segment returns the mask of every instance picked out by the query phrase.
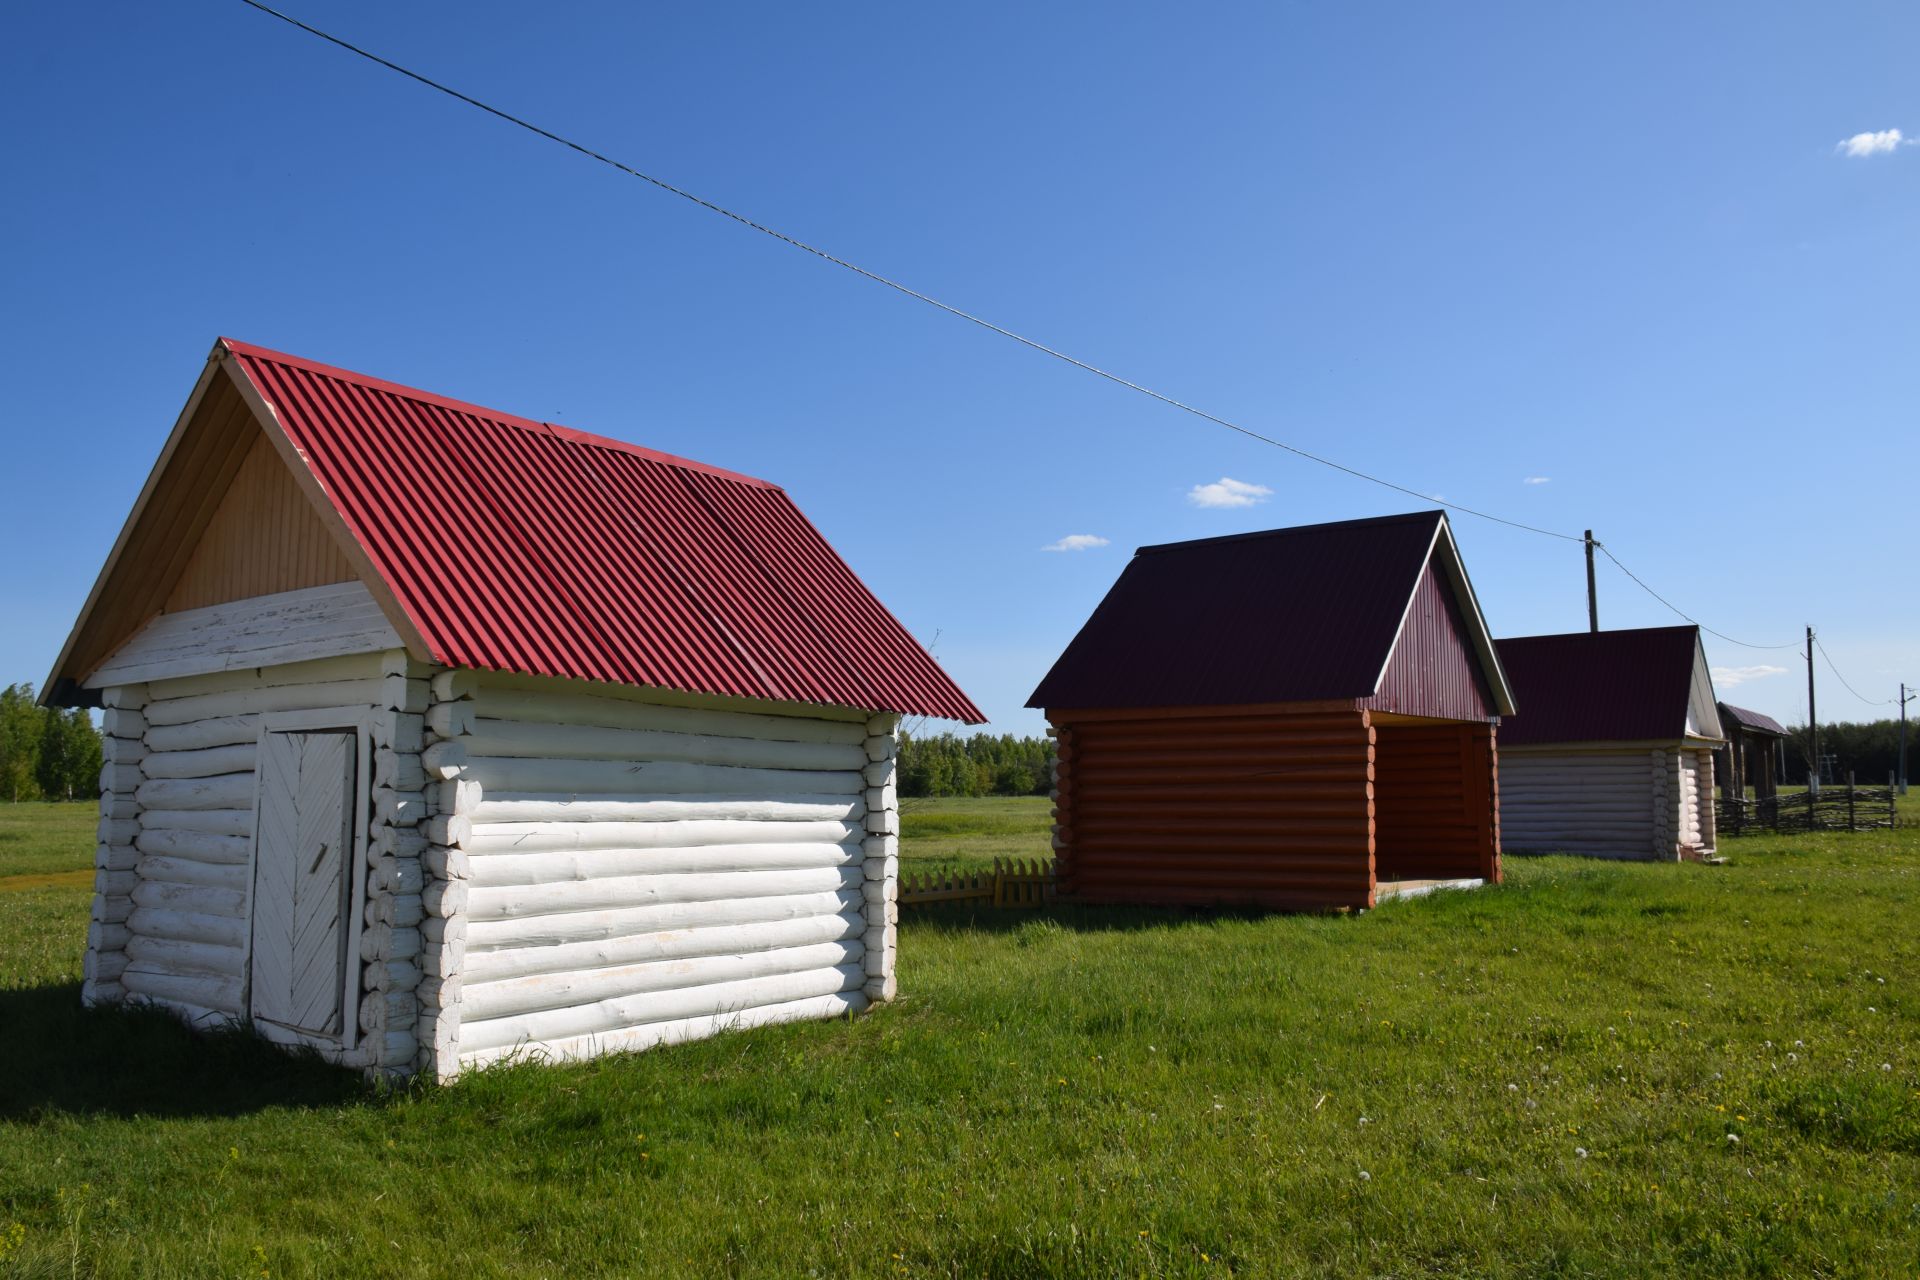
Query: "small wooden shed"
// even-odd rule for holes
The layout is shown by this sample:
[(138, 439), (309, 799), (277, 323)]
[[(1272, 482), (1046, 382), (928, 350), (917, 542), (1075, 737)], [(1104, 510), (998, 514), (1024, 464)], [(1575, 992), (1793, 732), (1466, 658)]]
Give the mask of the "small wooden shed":
[(893, 996), (898, 832), (893, 756), (902, 713), (978, 722), (983, 716), (866, 589), (779, 487), (741, 475), (222, 339), (214, 349), (46, 685), (51, 703), (104, 706), (107, 752), (84, 998), (152, 1002), (200, 1023), (245, 1019), (267, 1036), (353, 1066), (444, 1075), (518, 1051), (569, 1058), (701, 1036), (723, 1028), (844, 1014)]
[(1723, 793), (1730, 798), (1743, 798), (1747, 788), (1751, 787), (1757, 800), (1770, 799), (1777, 795), (1779, 778), (1783, 769), (1785, 744), (1792, 734), (1777, 721), (1762, 713), (1720, 702), (1718, 708), (1721, 726), (1727, 742), (1715, 755), (1716, 777)]
[(1499, 880), (1500, 870), (1495, 725), (1514, 703), (1444, 513), (1425, 512), (1141, 548), (1027, 704), (1044, 709), (1058, 740), (1055, 840), (1064, 891), (1090, 902), (1242, 905), (1288, 909), (1367, 908), (1395, 889)]
[(1522, 711), (1502, 726), (1502, 828), (1509, 851), (1574, 853), (1625, 859), (1668, 860), (1703, 857), (1715, 851), (1713, 754), (1723, 740), (1710, 674), (1697, 627), (1689, 626), (1573, 633), (1501, 640), (1498, 648)]

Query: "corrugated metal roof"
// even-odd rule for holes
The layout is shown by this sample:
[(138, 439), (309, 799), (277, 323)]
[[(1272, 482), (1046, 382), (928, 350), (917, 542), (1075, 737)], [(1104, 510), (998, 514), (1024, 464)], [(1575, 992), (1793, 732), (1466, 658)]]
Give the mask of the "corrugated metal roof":
[[(1029, 707), (1108, 708), (1210, 706), (1369, 698), (1375, 694), (1431, 552), (1443, 546), (1454, 555), (1444, 513), (1438, 511), (1266, 531), (1142, 548), (1030, 698)], [(1507, 690), (1470, 589), (1454, 557), (1448, 575), (1486, 682), (1503, 704)]]
[(1421, 572), (1418, 585), (1376, 692), (1360, 704), (1370, 710), (1420, 716), (1484, 722), (1497, 714), (1483, 674), (1473, 652), (1463, 613), (1431, 559)]
[(1503, 746), (1567, 742), (1677, 740), (1685, 736), (1694, 669), (1699, 646), (1697, 627), (1686, 626), (1576, 633), (1503, 639), (1498, 644), (1502, 664), (1512, 685), (1519, 712), (1502, 723), (1500, 739)]
[(1773, 718), (1761, 713), (1722, 702), (1718, 705), (1722, 715), (1749, 729), (1784, 737), (1791, 736), (1790, 731)]
[(222, 338), (236, 372), (258, 391), (435, 659), (446, 665), (933, 716), (979, 724), (984, 716), (865, 587), (781, 489), (766, 482), (611, 439), (524, 419)]

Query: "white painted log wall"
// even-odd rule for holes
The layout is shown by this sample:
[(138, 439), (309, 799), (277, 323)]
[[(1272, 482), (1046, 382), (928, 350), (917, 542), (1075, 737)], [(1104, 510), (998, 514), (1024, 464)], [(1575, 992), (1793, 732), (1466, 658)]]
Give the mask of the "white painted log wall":
[(137, 832), (139, 765), (147, 750), (143, 738), (147, 725), (142, 711), (148, 699), (145, 685), (134, 683), (110, 686), (102, 694), (107, 709), (104, 721), (100, 843), (96, 846), (96, 874), (87, 949), (83, 962), (82, 1001), (89, 1007), (126, 998), (126, 971), (132, 962), (125, 949), (135, 931), (130, 921), (135, 912), (134, 894), (140, 886), (135, 872), (141, 855), (127, 829)]
[(1678, 807), (1678, 843), (1698, 849), (1705, 843), (1701, 810), (1703, 799), (1701, 783), (1701, 763), (1697, 753), (1690, 751), (1679, 751), (1675, 757)]
[(422, 968), (440, 998), (422, 1002), (422, 1066), (442, 1076), (517, 1052), (564, 1059), (638, 1048), (770, 1021), (844, 1014), (892, 993), (898, 826), (892, 768), (895, 720), (823, 711), (818, 717), (651, 702), (639, 690), (581, 692), (581, 685), (461, 671), (436, 676), (426, 718), (429, 760), (457, 779), (429, 797), (467, 787), (460, 814), (471, 821), (427, 852), (428, 883), (458, 883), (463, 911), (426, 924)]
[(1658, 856), (1663, 798), (1645, 748), (1608, 751), (1604, 749), (1522, 750), (1507, 748), (1500, 755), (1500, 825), (1503, 848), (1516, 852), (1565, 852), (1624, 859), (1650, 859)]
[[(132, 878), (121, 901), (96, 900), (96, 920), (123, 921), (128, 934), (115, 960), (88, 961), (93, 969), (115, 968), (122, 993), (161, 1005), (198, 1024), (245, 1016), (256, 746), (263, 713), (338, 707), (383, 708), (391, 692), (406, 697), (410, 691), (389, 689), (387, 665), (380, 654), (363, 654), (273, 667), (196, 675), (107, 690), (104, 701), (128, 714), (115, 715), (115, 728), (142, 727), (139, 740), (115, 739), (109, 755), (115, 766), (136, 766), (141, 781), (120, 800), (131, 806), (125, 865)], [(350, 1053), (329, 1055), (355, 1065), (377, 1065), (379, 1036)]]

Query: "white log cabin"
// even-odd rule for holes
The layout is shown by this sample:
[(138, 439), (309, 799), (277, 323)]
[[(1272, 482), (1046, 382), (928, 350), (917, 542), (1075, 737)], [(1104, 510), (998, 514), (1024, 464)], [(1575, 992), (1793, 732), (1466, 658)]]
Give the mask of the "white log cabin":
[(1512, 685), (1518, 712), (1501, 723), (1499, 822), (1508, 852), (1561, 852), (1622, 859), (1673, 861), (1708, 857), (1715, 851), (1714, 754), (1724, 740), (1704, 648), (1694, 625), (1515, 638), (1498, 641), (1499, 657)]
[(235, 1020), (354, 1068), (445, 1077), (511, 1054), (568, 1059), (701, 1037), (728, 1028), (849, 1014), (894, 996), (898, 818), (893, 764), (900, 717), (984, 718), (774, 485), (630, 445), (515, 417), (223, 339), (216, 345), (59, 658), (44, 695), (51, 704), (103, 707), (107, 749), (83, 999), (154, 1003), (202, 1026)]

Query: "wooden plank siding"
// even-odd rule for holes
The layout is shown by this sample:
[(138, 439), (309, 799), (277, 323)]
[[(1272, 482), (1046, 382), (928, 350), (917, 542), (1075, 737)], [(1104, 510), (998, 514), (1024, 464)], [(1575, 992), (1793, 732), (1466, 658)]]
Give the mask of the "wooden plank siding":
[(264, 433), (257, 429), (239, 467), (166, 599), (164, 611), (171, 613), (265, 595), (352, 581), (357, 574)]
[(112, 654), (88, 679), (86, 687), (99, 688), (225, 672), (274, 667), (332, 657), (398, 650), (403, 644), (362, 582), (354, 581), (247, 599), (160, 615)]
[(189, 408), (170, 452), (163, 455), (148, 483), (145, 501), (122, 532), (116, 551), (95, 587), (90, 608), (84, 612), (58, 670), (86, 674), (163, 608), (180, 573), (259, 433), (253, 414), (224, 370), (214, 368)]

